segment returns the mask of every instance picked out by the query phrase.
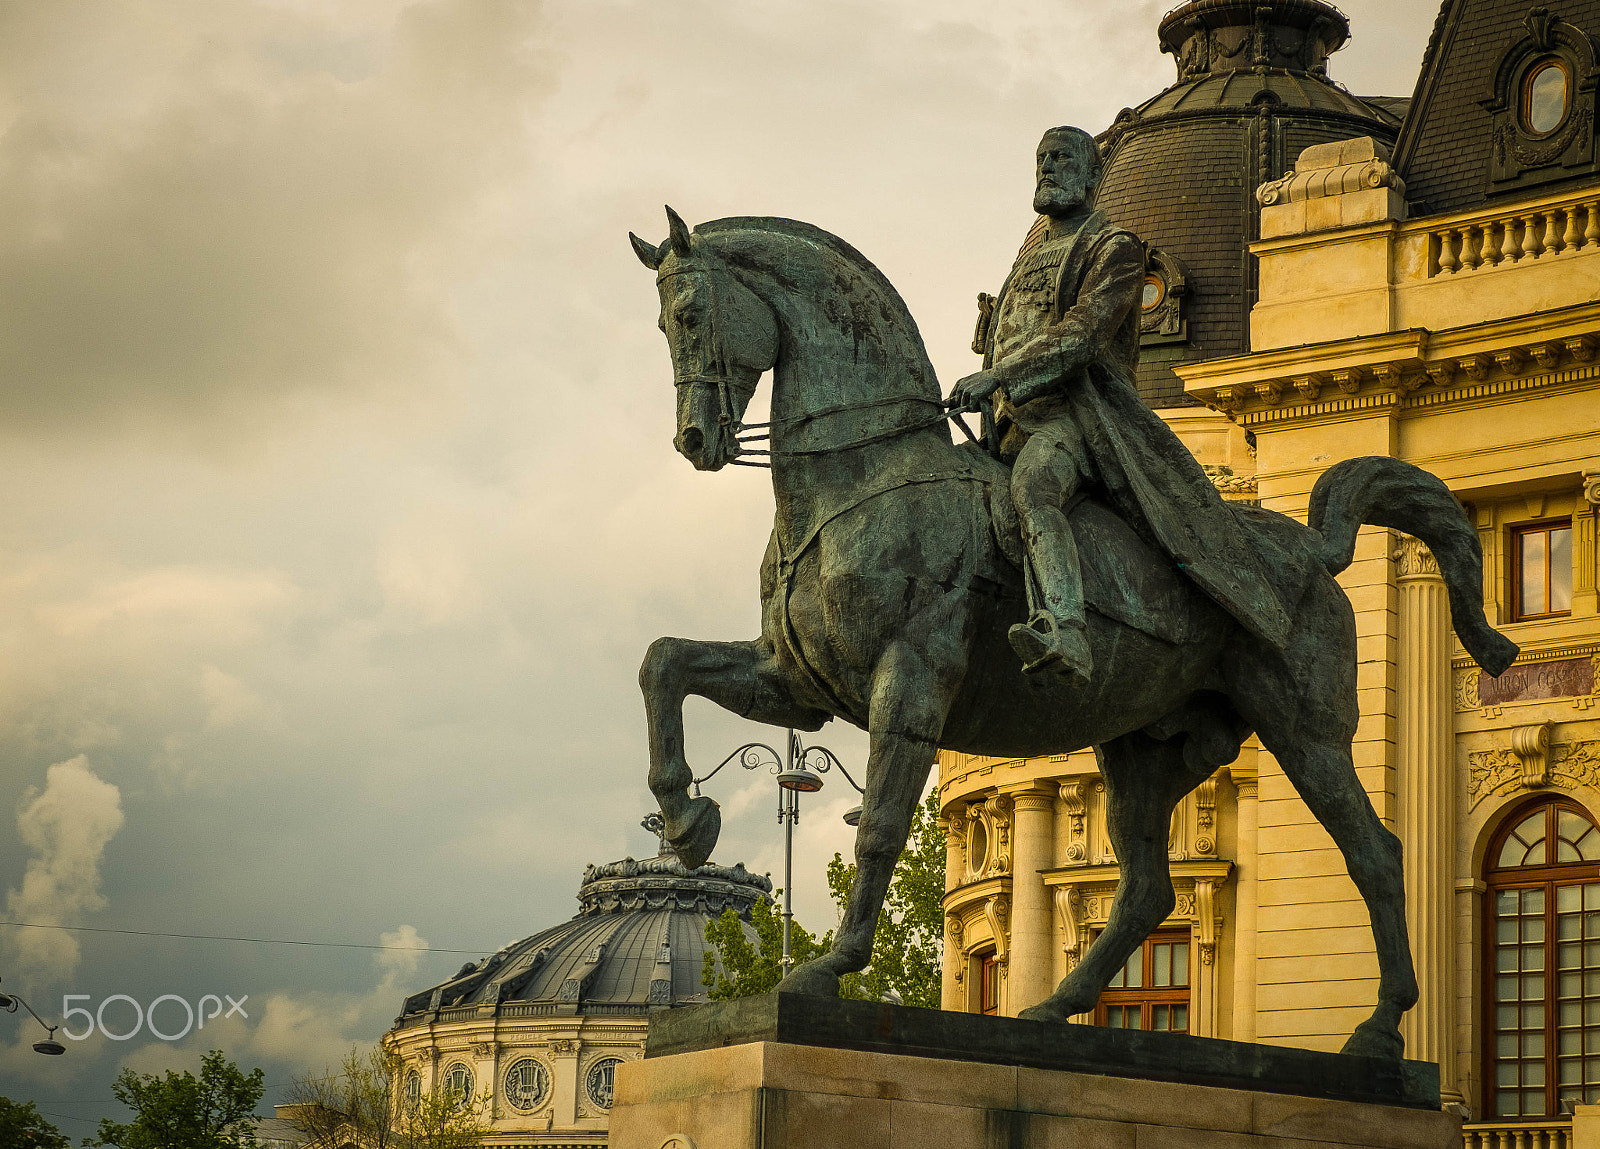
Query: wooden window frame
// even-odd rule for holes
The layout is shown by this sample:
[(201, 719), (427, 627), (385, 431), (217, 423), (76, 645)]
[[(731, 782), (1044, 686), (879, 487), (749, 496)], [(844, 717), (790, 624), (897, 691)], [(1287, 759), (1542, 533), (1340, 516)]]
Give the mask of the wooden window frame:
[(974, 960), (977, 970), (976, 987), (978, 991), (977, 1012), (982, 1015), (998, 1016), (1000, 1005), (1000, 967), (997, 953), (993, 948), (975, 955)]
[[(1541, 796), (1508, 809), (1490, 842), (1483, 863), (1485, 890), (1482, 902), (1479, 997), (1482, 1020), (1480, 1059), (1482, 1098), (1481, 1121), (1510, 1123), (1559, 1119), (1558, 1006), (1558, 971), (1552, 960), (1557, 945), (1555, 888), (1559, 885), (1578, 885), (1600, 881), (1600, 862), (1549, 862), (1556, 848), (1559, 811), (1566, 809), (1600, 827), (1600, 819), (1578, 802), (1564, 797)], [(1508, 890), (1542, 888), (1545, 892), (1545, 968), (1544, 1025), (1546, 1114), (1497, 1116), (1496, 1039), (1499, 1035), (1496, 1011), (1496, 893)], [(1499, 868), (1499, 856), (1511, 834), (1541, 807), (1545, 813), (1546, 863), (1534, 866)]]
[(1186, 1009), (1186, 1025), (1184, 1030), (1171, 1032), (1193, 1033), (1193, 1014), (1192, 995), (1195, 964), (1193, 954), (1189, 952), (1186, 964), (1188, 980), (1183, 986), (1153, 987), (1155, 946), (1161, 944), (1181, 945), (1185, 950), (1190, 949), (1191, 935), (1187, 929), (1168, 930), (1154, 932), (1141, 944), (1143, 986), (1135, 988), (1108, 988), (1103, 990), (1094, 1015), (1094, 1025), (1107, 1026), (1109, 1007), (1140, 1006), (1142, 1030), (1151, 1031), (1155, 1006), (1183, 1005)]
[[(1545, 554), (1545, 601), (1542, 605), (1548, 608), (1552, 582), (1551, 549), (1548, 537), (1554, 532), (1565, 529), (1571, 537), (1573, 519), (1569, 516), (1509, 527), (1509, 563), (1510, 595), (1513, 622), (1538, 621), (1571, 616), (1571, 604), (1564, 610), (1535, 613), (1526, 611), (1523, 599), (1522, 556), (1523, 538), (1542, 533), (1546, 537)], [(1569, 540), (1569, 550), (1573, 540)]]

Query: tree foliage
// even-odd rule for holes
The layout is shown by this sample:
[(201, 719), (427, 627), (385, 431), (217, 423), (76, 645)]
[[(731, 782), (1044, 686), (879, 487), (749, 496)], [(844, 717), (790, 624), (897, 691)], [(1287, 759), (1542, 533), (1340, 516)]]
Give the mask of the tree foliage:
[(70, 1149), (71, 1141), (38, 1112), (32, 1102), (16, 1103), (0, 1095), (0, 1145), (8, 1149)]
[(488, 1129), (489, 1094), (466, 1100), (443, 1088), (422, 1093), (415, 1104), (404, 1103), (402, 1058), (392, 1050), (380, 1044), (364, 1052), (355, 1047), (336, 1071), (291, 1080), (285, 1117), (307, 1141), (307, 1149), (336, 1149), (352, 1143), (367, 1149), (476, 1149)]
[[(939, 827), (937, 795), (932, 794), (917, 808), (905, 849), (898, 861), (876, 928), (872, 964), (862, 973), (841, 977), (841, 996), (877, 1000), (898, 996), (907, 1005), (939, 1008), (942, 956), (945, 847)], [(707, 925), (708, 948), (702, 980), (712, 1001), (770, 993), (781, 979), (782, 919), (774, 901), (762, 899), (750, 911), (757, 940), (752, 946), (732, 909)], [(832, 946), (833, 930), (816, 937), (796, 922), (791, 926), (791, 951), (796, 965), (826, 953)], [(826, 872), (830, 890), (842, 914), (857, 867), (836, 853)]]
[[(705, 955), (702, 983), (708, 987), (709, 1000), (728, 1000), (771, 992), (784, 975), (782, 964), (782, 915), (775, 901), (761, 898), (751, 908), (751, 923), (757, 936), (756, 945), (751, 945), (736, 911), (730, 908), (706, 925), (706, 937), (710, 946)], [(796, 921), (791, 923), (791, 957), (796, 965), (820, 956), (832, 948), (833, 931), (817, 937)], [(841, 985), (842, 996), (860, 997), (853, 985)]]
[[(872, 963), (861, 976), (862, 996), (878, 1001), (896, 993), (905, 1005), (939, 1009), (941, 994), (946, 848), (939, 822), (938, 796), (935, 790), (917, 807), (904, 850), (898, 860), (875, 930)], [(855, 863), (845, 863), (837, 852), (828, 867), (829, 889), (842, 912), (856, 873)]]
[(112, 1085), (113, 1096), (136, 1113), (133, 1121), (125, 1124), (102, 1119), (97, 1139), (84, 1141), (87, 1146), (114, 1146), (118, 1149), (256, 1149), (254, 1111), (264, 1091), (263, 1071), (258, 1067), (246, 1075), (218, 1049), (203, 1056), (200, 1076), (169, 1071), (163, 1076), (138, 1074), (125, 1068)]

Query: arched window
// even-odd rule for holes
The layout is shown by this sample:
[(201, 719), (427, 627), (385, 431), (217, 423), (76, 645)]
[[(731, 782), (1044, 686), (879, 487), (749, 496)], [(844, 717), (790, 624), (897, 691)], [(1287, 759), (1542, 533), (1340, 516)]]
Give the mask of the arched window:
[(1566, 1103), (1600, 1103), (1600, 867), (1600, 832), (1585, 809), (1567, 799), (1548, 799), (1520, 809), (1507, 819), (1487, 854), (1487, 892), (1485, 1018), (1493, 1036), (1485, 1045), (1486, 1112), (1493, 1117), (1557, 1117)]

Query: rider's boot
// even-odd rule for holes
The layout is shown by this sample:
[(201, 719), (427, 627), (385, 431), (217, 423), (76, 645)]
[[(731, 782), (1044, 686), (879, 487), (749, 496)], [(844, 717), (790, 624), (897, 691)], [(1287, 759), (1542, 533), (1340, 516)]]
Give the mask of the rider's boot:
[(1024, 673), (1054, 672), (1076, 686), (1084, 685), (1090, 680), (1093, 662), (1087, 637), (1085, 620), (1078, 618), (1059, 619), (1049, 611), (1034, 611), (1026, 624), (1014, 624), (1007, 635), (1014, 650), (1022, 660)]

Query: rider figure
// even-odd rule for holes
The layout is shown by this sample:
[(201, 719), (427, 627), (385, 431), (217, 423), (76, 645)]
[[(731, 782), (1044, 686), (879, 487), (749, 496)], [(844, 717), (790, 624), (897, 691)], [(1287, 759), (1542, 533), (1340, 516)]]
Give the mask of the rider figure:
[(1013, 464), (1011, 489), (1032, 574), (1030, 618), (1010, 628), (1009, 639), (1028, 672), (1051, 670), (1081, 684), (1093, 670), (1077, 544), (1066, 512), (1086, 483), (1176, 562), (1177, 566), (1256, 634), (1279, 648), (1286, 642), (1288, 621), (1236, 519), (1171, 429), (1139, 400), (1134, 382), (1140, 347), (1140, 302), (1145, 276), (1144, 247), (1134, 234), (1114, 227), (1088, 202), (1101, 177), (1102, 159), (1094, 138), (1076, 127), (1047, 130), (1038, 149), (1034, 208), (1039, 214), (991, 311), (986, 306), (975, 348), (985, 352), (985, 369), (956, 383), (951, 405), (972, 409), (992, 394), (1002, 457)]

